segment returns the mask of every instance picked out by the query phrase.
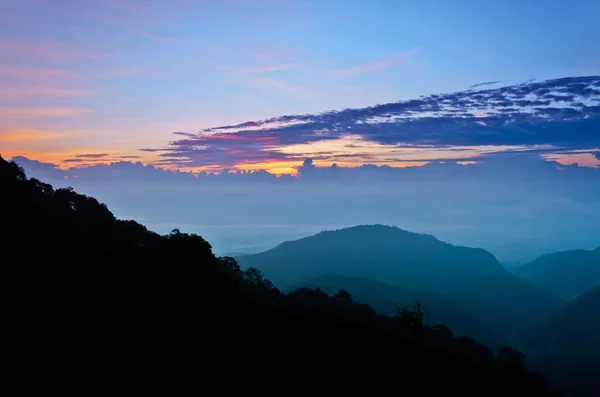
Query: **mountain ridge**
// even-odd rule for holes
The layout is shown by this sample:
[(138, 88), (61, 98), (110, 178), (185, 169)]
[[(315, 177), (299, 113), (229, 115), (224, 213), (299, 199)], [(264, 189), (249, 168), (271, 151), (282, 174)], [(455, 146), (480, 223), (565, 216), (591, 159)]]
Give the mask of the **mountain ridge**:
[(426, 323), (431, 325), (444, 324), (456, 335), (469, 336), (485, 344), (494, 350), (500, 347), (502, 339), (486, 326), (467, 308), (462, 305), (460, 301), (431, 291), (411, 290), (376, 280), (351, 277), (330, 273), (304, 281), (290, 290), (304, 287), (320, 289), (329, 294), (333, 294), (342, 289), (350, 293), (357, 302), (366, 303), (379, 313), (385, 315), (394, 316), (399, 308), (408, 307), (418, 302), (424, 310)]
[(517, 267), (512, 268), (513, 272), (520, 277), (548, 291), (561, 296), (566, 300), (573, 299), (583, 293), (600, 284), (600, 251), (597, 247), (595, 250), (588, 250), (580, 249), (555, 252), (542, 255), (532, 261)]
[[(451, 251), (453, 255), (463, 254), (472, 255), (470, 261), (479, 260), (486, 261), (490, 273), (504, 274), (506, 270), (492, 253), (481, 248), (474, 248), (456, 245), (442, 241), (430, 234), (416, 233), (394, 226), (380, 224), (360, 225), (331, 230), (325, 230), (313, 235), (294, 240), (285, 241), (269, 250), (254, 254), (239, 256), (240, 261), (245, 262), (257, 258), (278, 254), (283, 250), (301, 251), (308, 248), (325, 251), (334, 246), (347, 252), (341, 255), (349, 256), (350, 260), (357, 261), (355, 253), (366, 254), (358, 249), (358, 244), (351, 245), (337, 239), (350, 239), (356, 243), (368, 241), (372, 251), (378, 248), (389, 248), (395, 251), (412, 251), (411, 255), (429, 255), (426, 248), (431, 246), (418, 248), (418, 244), (430, 244), (445, 252)], [(383, 237), (388, 240), (382, 242)], [(369, 259), (364, 257), (361, 261)], [(315, 248), (315, 243), (320, 246)], [(268, 272), (267, 268), (262, 270)]]
[(287, 289), (324, 274), (343, 274), (348, 277), (363, 278), (384, 282), (393, 286), (415, 290), (425, 290), (460, 299), (461, 304), (480, 317), (486, 325), (506, 336), (512, 334), (516, 327), (524, 327), (540, 321), (563, 303), (551, 294), (514, 275), (504, 268), (492, 254), (482, 249), (457, 246), (443, 242), (432, 236), (411, 232), (395, 227), (379, 225), (361, 225), (332, 231), (327, 231), (293, 241), (286, 242), (270, 250), (252, 255), (237, 257), (241, 266), (259, 268), (278, 288)]

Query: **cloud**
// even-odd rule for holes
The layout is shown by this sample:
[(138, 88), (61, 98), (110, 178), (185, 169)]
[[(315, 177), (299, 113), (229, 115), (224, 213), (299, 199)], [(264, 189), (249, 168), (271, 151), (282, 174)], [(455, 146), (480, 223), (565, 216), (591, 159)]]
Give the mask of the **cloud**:
[(496, 81), (491, 81), (474, 84), (469, 86), (469, 87), (474, 88), (484, 86), (492, 85), (503, 82), (499, 80), (494, 80)]
[(339, 69), (334, 72), (336, 75), (345, 77), (354, 76), (370, 73), (382, 70), (404, 61), (416, 52), (416, 50), (407, 51), (401, 52), (390, 57), (378, 60), (366, 62), (342, 69)]
[(96, 159), (100, 159), (109, 156), (109, 154), (105, 153), (97, 153), (95, 154), (80, 154), (76, 155), (77, 158)]
[(29, 82), (34, 81), (38, 83), (57, 80), (62, 81), (76, 77), (78, 75), (71, 70), (52, 68), (47, 68), (21, 64), (19, 65), (3, 63), (5, 64), (0, 64), (0, 77), (3, 77), (13, 79), (24, 80)]
[[(136, 180), (140, 182), (164, 181), (187, 182), (194, 184), (201, 182), (253, 182), (268, 181), (276, 183), (308, 183), (315, 182), (356, 183), (374, 183), (403, 181), (457, 183), (492, 183), (528, 181), (536, 183), (549, 183), (556, 185), (586, 181), (591, 183), (581, 188), (593, 189), (600, 188), (600, 168), (583, 167), (573, 164), (564, 166), (553, 160), (548, 161), (539, 157), (536, 152), (514, 152), (509, 156), (499, 153), (486, 153), (477, 157), (475, 162), (469, 165), (461, 165), (456, 161), (465, 160), (459, 158), (442, 161), (426, 161), (425, 165), (418, 167), (393, 167), (386, 165), (365, 164), (345, 167), (334, 164), (326, 167), (318, 167), (314, 158), (297, 159), (297, 177), (281, 176), (260, 169), (243, 171), (227, 169), (204, 172), (196, 174), (167, 169), (159, 163), (145, 165), (140, 162), (120, 161), (117, 156), (112, 157), (107, 154), (75, 155), (63, 162), (77, 164), (76, 168), (60, 170), (56, 164), (34, 161), (22, 156), (13, 157), (14, 161), (21, 165), (34, 176), (52, 169), (54, 178), (63, 179), (77, 175), (80, 181), (105, 181)], [(93, 164), (98, 160), (107, 160), (114, 159), (111, 163)]]
[(58, 107), (18, 107), (0, 106), (0, 119), (7, 120), (28, 120), (35, 119), (58, 118), (69, 118), (84, 115), (91, 111), (88, 109), (80, 108)]
[[(460, 156), (466, 161), (475, 159), (483, 153), (499, 152), (507, 155), (524, 150), (535, 151), (537, 155), (563, 152), (576, 149), (591, 151), (600, 146), (600, 104), (594, 101), (600, 98), (600, 76), (558, 79), (483, 90), (434, 95), (413, 100), (379, 105), (358, 109), (349, 109), (309, 115), (290, 115), (264, 120), (210, 128), (197, 133), (181, 132), (176, 134), (185, 138), (172, 141), (167, 147), (150, 149), (161, 153), (162, 163), (184, 164), (188, 167), (234, 167), (238, 164), (267, 162), (298, 161), (311, 155), (311, 149), (319, 145), (319, 151), (333, 151), (329, 159), (370, 156), (379, 163), (423, 160), (428, 161), (456, 159), (457, 148), (472, 154)], [(429, 152), (427, 157), (415, 157), (414, 151)], [(347, 145), (361, 146), (362, 151)], [(481, 147), (489, 147), (482, 152)]]
[(0, 100), (5, 100), (12, 104), (23, 99), (31, 99), (36, 100), (41, 97), (75, 97), (107, 94), (107, 90), (91, 89), (87, 86), (84, 77), (72, 71), (64, 69), (39, 67), (22, 64), (0, 64)]
[(256, 88), (276, 94), (297, 98), (308, 98), (313, 95), (310, 90), (303, 86), (285, 81), (286, 80), (257, 76), (246, 79), (242, 79), (241, 82), (248, 87)]
[(291, 70), (299, 66), (296, 64), (273, 64), (275, 65), (261, 67), (247, 68), (243, 68), (242, 71), (250, 73), (259, 73), (257, 74), (275, 72)]
[(13, 88), (0, 88), (0, 100), (5, 99), (14, 100), (26, 98), (53, 97), (75, 97), (88, 96), (103, 95), (107, 93), (107, 91), (101, 90), (77, 89), (71, 89), (47, 87), (31, 86), (17, 86)]
[(71, 45), (62, 44), (54, 42), (29, 41), (22, 38), (0, 36), (0, 48), (2, 48), (2, 52), (0, 56), (0, 63), (6, 63), (7, 61), (16, 62), (38, 61), (55, 63), (60, 64), (65, 64), (103, 58), (109, 55), (104, 53), (93, 52), (86, 49), (78, 48)]
[(27, 127), (7, 128), (0, 124), (0, 143), (4, 144), (15, 143), (43, 143), (46, 141), (54, 141), (59, 139), (76, 137), (81, 135), (81, 132), (65, 131), (55, 131), (32, 128)]
[(142, 157), (135, 155), (123, 155), (121, 156), (116, 156), (116, 158), (121, 159), (138, 159)]

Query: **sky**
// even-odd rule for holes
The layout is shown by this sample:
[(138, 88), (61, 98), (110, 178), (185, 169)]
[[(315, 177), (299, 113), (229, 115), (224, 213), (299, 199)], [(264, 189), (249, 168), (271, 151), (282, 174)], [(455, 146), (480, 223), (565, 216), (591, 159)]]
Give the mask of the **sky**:
[(29, 175), (60, 187), (70, 186), (103, 202), (118, 218), (135, 220), (162, 234), (176, 228), (205, 236), (218, 254), (261, 251), (287, 240), (341, 227), (379, 223), (430, 234), (450, 243), (488, 249), (504, 263), (521, 263), (551, 251), (598, 247), (600, 232), (600, 46), (600, 2), (592, 0), (571, 1), (511, 0), (499, 1), (295, 0), (0, 0), (0, 154), (17, 162)]
[[(561, 109), (576, 104), (579, 114), (535, 113), (560, 127), (567, 118), (597, 118), (600, 79), (570, 81), (561, 94), (562, 80), (542, 86), (547, 79), (600, 75), (600, 2), (590, 0), (563, 2), (508, 0), (494, 4), (479, 1), (313, 0), (0, 0), (0, 153), (5, 157), (22, 156), (67, 168), (129, 160), (183, 171), (264, 170), (277, 174), (296, 174), (308, 157), (316, 167), (356, 167), (367, 163), (394, 167), (417, 166), (444, 159), (472, 163), (485, 154), (529, 149), (560, 163), (597, 167), (598, 132), (579, 130), (576, 140), (560, 134), (537, 134), (535, 139), (517, 139), (499, 125), (531, 113), (531, 107)], [(493, 134), (479, 129), (464, 137), (452, 132), (458, 127), (447, 123), (451, 111), (473, 125), (490, 125), (507, 139), (482, 139)], [(501, 106), (492, 92), (473, 100), (476, 90), (500, 89), (528, 82), (542, 85), (498, 93), (510, 95), (501, 116), (489, 110)], [(322, 113), (418, 99), (428, 97), (428, 105), (412, 102), (389, 113), (387, 108), (346, 113)], [(466, 91), (471, 99), (449, 98), (441, 110), (438, 95)], [(515, 105), (514, 100), (528, 100), (536, 89), (540, 103)], [(405, 119), (421, 114), (418, 122), (407, 129)], [(572, 95), (558, 101), (546, 95)], [(433, 140), (423, 137), (432, 130), (437, 132)], [(276, 119), (265, 124), (256, 121)]]

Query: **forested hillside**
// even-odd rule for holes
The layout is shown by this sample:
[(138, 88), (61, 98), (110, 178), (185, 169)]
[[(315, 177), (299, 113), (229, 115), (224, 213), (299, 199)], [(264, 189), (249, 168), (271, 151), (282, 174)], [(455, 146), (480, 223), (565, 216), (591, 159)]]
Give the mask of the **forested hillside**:
[[(496, 355), (473, 339), (453, 336), (445, 327), (424, 326), (419, 306), (398, 311), (395, 317), (378, 316), (370, 307), (353, 301), (351, 292), (341, 291), (333, 295), (305, 288), (283, 294), (255, 269), (241, 270), (233, 258), (215, 258), (208, 242), (198, 236), (175, 232), (161, 237), (136, 223), (117, 220), (107, 208), (94, 199), (27, 178), (19, 167), (0, 158), (0, 214), (4, 231), (2, 248), (4, 257), (13, 257), (11, 265), (26, 276), (15, 280), (19, 303), (9, 302), (9, 328), (21, 348), (16, 360), (24, 365), (41, 367), (58, 391), (72, 388), (82, 374), (101, 378), (78, 386), (79, 394), (89, 394), (110, 383), (120, 383), (119, 389), (133, 395), (156, 394), (160, 380), (171, 379), (162, 395), (200, 395), (214, 390), (250, 393), (272, 390), (317, 393), (342, 392), (420, 394), (487, 396), (549, 396), (544, 376), (528, 371), (522, 353), (503, 346)], [(61, 376), (48, 376), (56, 370)]]
[(502, 339), (486, 326), (468, 309), (460, 304), (458, 300), (430, 291), (412, 290), (394, 286), (383, 282), (362, 278), (355, 278), (338, 275), (329, 274), (305, 281), (302, 285), (311, 288), (320, 289), (329, 294), (333, 294), (340, 289), (352, 292), (352, 296), (359, 302), (368, 304), (380, 314), (395, 316), (398, 306), (407, 307), (419, 301), (424, 314), (424, 322), (429, 325), (444, 324), (456, 335), (471, 337), (493, 349), (499, 348), (502, 344)]
[(575, 396), (596, 397), (600, 388), (600, 379), (597, 374), (600, 364), (600, 285), (582, 295), (575, 300), (567, 304), (547, 319), (531, 329), (522, 332), (521, 337), (532, 350), (530, 354), (532, 360), (536, 367), (544, 371), (564, 390)]
[(551, 294), (508, 272), (493, 255), (485, 250), (453, 245), (439, 240), (430, 235), (414, 233), (394, 227), (379, 225), (362, 225), (336, 230), (322, 232), (312, 236), (284, 243), (266, 252), (238, 257), (240, 264), (243, 268), (254, 267), (259, 269), (278, 286), (286, 288), (295, 286), (305, 281), (328, 274), (340, 274), (348, 277), (365, 278), (412, 290), (429, 291), (425, 294), (437, 293), (447, 296), (472, 312), (490, 329), (503, 338), (509, 338), (518, 330), (537, 323), (561, 306), (561, 301)]

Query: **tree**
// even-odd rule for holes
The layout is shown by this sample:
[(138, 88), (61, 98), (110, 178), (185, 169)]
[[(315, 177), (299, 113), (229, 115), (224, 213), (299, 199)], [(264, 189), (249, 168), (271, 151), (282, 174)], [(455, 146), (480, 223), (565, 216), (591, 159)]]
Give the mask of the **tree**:
[(525, 355), (520, 351), (509, 346), (504, 345), (500, 347), (497, 358), (498, 363), (503, 367), (510, 370), (515, 371), (521, 371), (526, 369), (526, 364)]
[(422, 329), (423, 325), (424, 312), (421, 310), (421, 306), (419, 302), (418, 302), (412, 306), (410, 310), (405, 308), (397, 308), (396, 321), (403, 326), (406, 326), (412, 329)]

